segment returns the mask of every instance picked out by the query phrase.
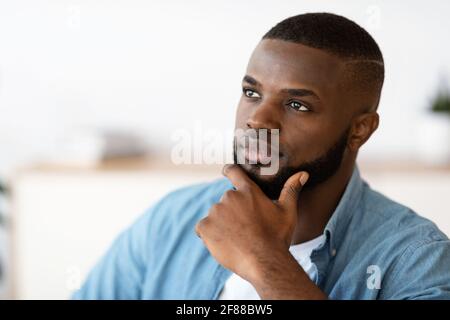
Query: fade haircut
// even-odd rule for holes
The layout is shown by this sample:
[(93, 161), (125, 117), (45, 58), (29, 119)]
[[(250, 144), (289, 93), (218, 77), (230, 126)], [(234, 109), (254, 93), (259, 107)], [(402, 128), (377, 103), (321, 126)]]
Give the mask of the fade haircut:
[(384, 62), (382, 54), (377, 44), (370, 34), (364, 29), (354, 22), (344, 17), (329, 13), (307, 13), (290, 17), (280, 22), (273, 27), (263, 36), (262, 40), (267, 39), (274, 39), (287, 41), (302, 44), (307, 46), (325, 51), (340, 58), (345, 62), (348, 79), (355, 90), (361, 94), (370, 94), (375, 100), (361, 107), (366, 111), (373, 111), (377, 109), (384, 80)]

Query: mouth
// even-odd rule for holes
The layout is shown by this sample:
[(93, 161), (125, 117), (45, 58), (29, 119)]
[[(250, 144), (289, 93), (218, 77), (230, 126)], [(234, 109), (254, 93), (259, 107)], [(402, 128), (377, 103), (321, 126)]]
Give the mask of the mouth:
[(268, 165), (270, 164), (271, 160), (271, 156), (259, 151), (250, 149), (251, 148), (245, 148), (244, 151), (244, 156), (246, 160), (247, 160), (249, 164)]
[(239, 159), (245, 159), (245, 164), (254, 165), (261, 167), (266, 167), (271, 166), (274, 162), (278, 162), (281, 156), (278, 149), (272, 145), (267, 143), (262, 140), (254, 140), (249, 139), (249, 144), (242, 143), (244, 142), (238, 144), (237, 153), (242, 157)]

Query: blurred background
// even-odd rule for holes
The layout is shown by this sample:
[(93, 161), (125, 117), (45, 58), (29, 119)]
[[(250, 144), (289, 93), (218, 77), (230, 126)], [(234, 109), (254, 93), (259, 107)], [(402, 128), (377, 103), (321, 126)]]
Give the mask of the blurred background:
[[(180, 133), (215, 135), (225, 139), (209, 139), (209, 143), (223, 144), (225, 152), (230, 151), (235, 109), (241, 93), (240, 84), (251, 52), (267, 30), (286, 17), (311, 11), (325, 11), (344, 15), (366, 28), (378, 42), (385, 59), (386, 77), (379, 110), (381, 121), (379, 129), (363, 148), (359, 160), (362, 176), (376, 189), (431, 219), (446, 233), (450, 234), (450, 108), (449, 90), (450, 66), (449, 20), (450, 2), (438, 0), (418, 1), (324, 1), (262, 0), (256, 1), (100, 0), (22, 0), (14, 1), (0, 0), (0, 299), (66, 299), (81, 284), (88, 271), (102, 255), (116, 235), (166, 192), (187, 184), (210, 180), (220, 175), (220, 163), (176, 165), (173, 160), (173, 150)], [(201, 137), (194, 146), (201, 149)]]

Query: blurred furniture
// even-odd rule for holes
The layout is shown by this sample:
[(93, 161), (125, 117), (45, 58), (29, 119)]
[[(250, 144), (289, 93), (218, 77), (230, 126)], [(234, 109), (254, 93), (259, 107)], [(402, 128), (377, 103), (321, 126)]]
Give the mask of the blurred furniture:
[[(178, 187), (220, 177), (220, 166), (175, 166), (163, 161), (145, 161), (131, 160), (127, 161), (110, 162), (95, 168), (74, 168), (57, 166), (41, 166), (21, 170), (11, 182), (13, 189), (13, 262), (14, 277), (12, 297), (22, 299), (66, 299), (81, 284), (87, 273), (99, 259), (120, 231), (127, 227), (153, 203), (168, 192)], [(424, 216), (436, 222), (443, 231), (450, 235), (450, 170), (426, 168), (412, 165), (379, 165), (360, 165), (362, 175), (372, 187), (412, 208)]]
[(40, 166), (20, 171), (12, 181), (13, 209), (13, 297), (21, 299), (66, 299), (80, 285), (87, 273), (94, 265), (119, 233), (126, 228), (151, 205), (168, 192), (182, 186), (210, 180), (220, 176), (220, 168), (193, 166), (184, 167), (167, 165), (163, 162), (131, 161), (112, 161), (95, 168), (81, 168), (54, 166)]

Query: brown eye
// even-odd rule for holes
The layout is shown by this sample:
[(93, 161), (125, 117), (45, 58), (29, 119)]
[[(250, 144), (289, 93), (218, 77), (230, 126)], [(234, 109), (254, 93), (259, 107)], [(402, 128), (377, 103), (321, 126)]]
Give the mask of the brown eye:
[(256, 91), (250, 89), (244, 88), (243, 87), (243, 92), (246, 97), (253, 98), (257, 98), (261, 97), (259, 95)]
[(301, 103), (297, 101), (293, 101), (288, 104), (289, 106), (297, 111), (303, 112), (307, 112), (311, 110), (308, 107)]

